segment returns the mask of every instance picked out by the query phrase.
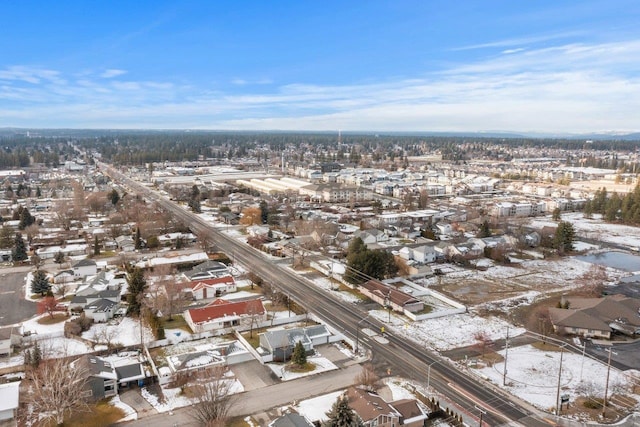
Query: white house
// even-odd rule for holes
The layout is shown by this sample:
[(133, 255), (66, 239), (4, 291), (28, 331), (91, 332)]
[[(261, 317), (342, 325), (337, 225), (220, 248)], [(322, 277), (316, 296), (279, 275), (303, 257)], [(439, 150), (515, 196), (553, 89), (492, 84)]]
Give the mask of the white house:
[(17, 409), (19, 405), (19, 390), (20, 382), (11, 382), (4, 384), (0, 384), (0, 425), (12, 425), (12, 420), (15, 420), (17, 415)]
[(186, 292), (191, 292), (194, 300), (200, 300), (218, 297), (228, 293), (237, 291), (237, 286), (233, 277), (229, 275), (216, 278), (196, 280), (188, 283), (184, 290)]
[(436, 252), (433, 246), (424, 245), (413, 249), (413, 259), (418, 262), (423, 263), (430, 263), (435, 262), (436, 258)]
[(18, 332), (18, 329), (14, 327), (5, 327), (0, 329), (0, 354), (11, 354), (13, 346), (20, 344), (21, 340), (21, 336)]
[(92, 319), (96, 322), (106, 322), (113, 318), (119, 304), (111, 300), (103, 298), (104, 299), (98, 299), (87, 304), (84, 308), (84, 312), (87, 317)]
[(72, 266), (73, 272), (74, 277), (79, 278), (84, 278), (88, 276), (93, 276), (97, 274), (97, 264), (94, 260), (90, 259), (82, 259), (77, 262)]
[[(229, 301), (222, 299), (217, 299), (204, 307), (184, 311), (184, 319), (194, 332), (197, 333), (208, 331), (219, 331), (248, 330), (251, 326), (255, 327), (259, 323), (267, 320), (267, 313), (261, 300), (257, 299), (238, 301)], [(249, 325), (253, 321), (253, 325)]]

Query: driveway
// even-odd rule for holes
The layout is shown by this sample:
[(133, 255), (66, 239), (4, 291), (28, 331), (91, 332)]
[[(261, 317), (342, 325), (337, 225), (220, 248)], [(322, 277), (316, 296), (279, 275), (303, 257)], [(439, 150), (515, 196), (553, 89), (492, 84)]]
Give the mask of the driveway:
[(30, 269), (21, 268), (22, 271), (15, 271), (18, 269), (8, 269), (0, 270), (0, 326), (5, 326), (21, 322), (34, 316), (37, 312), (36, 303), (24, 299), (24, 287), (26, 275)]

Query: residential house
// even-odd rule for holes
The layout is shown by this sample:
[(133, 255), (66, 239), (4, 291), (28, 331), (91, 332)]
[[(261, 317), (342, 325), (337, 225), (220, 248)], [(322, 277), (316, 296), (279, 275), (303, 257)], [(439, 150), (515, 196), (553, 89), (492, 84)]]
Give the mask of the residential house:
[(94, 320), (94, 322), (100, 322), (98, 323), (106, 322), (113, 318), (119, 306), (119, 303), (109, 299), (102, 298), (90, 302), (84, 306), (84, 312), (86, 317)]
[(379, 304), (399, 312), (418, 312), (424, 310), (424, 303), (414, 297), (391, 286), (375, 280), (370, 280), (359, 286), (360, 291), (366, 296)]
[(240, 301), (229, 301), (219, 298), (204, 307), (186, 310), (184, 313), (185, 320), (196, 334), (197, 333), (208, 331), (243, 330), (249, 329), (253, 320), (254, 325), (267, 320), (267, 314), (261, 299), (255, 299)]
[(554, 329), (556, 333), (563, 333), (592, 338), (599, 338), (610, 339), (614, 333), (635, 336), (640, 334), (640, 319), (638, 315), (640, 308), (640, 299), (632, 298), (621, 295), (612, 295), (601, 298), (583, 298), (563, 297), (562, 304), (568, 303), (568, 308), (550, 308), (549, 312)]
[(194, 300), (201, 300), (219, 297), (228, 293), (237, 291), (237, 286), (235, 280), (232, 276), (228, 275), (214, 278), (202, 279), (189, 282), (185, 287), (183, 291), (191, 294)]
[(6, 327), (0, 328), (0, 354), (5, 354), (10, 355), (12, 352), (14, 347), (21, 344), (22, 336), (20, 333), (18, 328), (10, 326)]
[(297, 343), (301, 342), (305, 350), (308, 354), (312, 353), (315, 345), (326, 343), (331, 335), (325, 325), (316, 325), (316, 326), (304, 328), (296, 328), (268, 331), (260, 334), (259, 339), (260, 347), (267, 352), (273, 355), (273, 360), (277, 362), (283, 362), (289, 360)]
[(417, 427), (424, 427), (428, 418), (428, 414), (418, 402), (414, 399), (404, 399), (391, 402), (387, 402), (380, 396), (377, 393), (360, 388), (351, 387), (345, 392), (349, 405), (362, 421), (365, 427), (394, 427), (398, 426)]
[(209, 260), (204, 262), (197, 265), (190, 270), (183, 272), (183, 275), (190, 281), (196, 281), (198, 280), (226, 276), (230, 275), (230, 271), (226, 265), (217, 261)]
[(375, 229), (369, 229), (367, 230), (359, 230), (354, 233), (354, 237), (360, 237), (365, 244), (366, 245), (371, 245), (378, 244), (382, 242), (385, 242), (389, 240), (389, 236), (381, 230)]
[(87, 287), (76, 293), (69, 304), (68, 310), (73, 311), (79, 311), (84, 310), (87, 316), (93, 319), (97, 322), (105, 322), (112, 318), (117, 310), (121, 298), (119, 289), (113, 289), (97, 290), (91, 287)]
[(5, 425), (12, 426), (16, 425), (17, 414), (17, 410), (19, 406), (19, 392), (20, 382), (10, 382), (5, 384), (0, 384), (0, 425)]
[(97, 263), (91, 259), (86, 258), (76, 262), (72, 267), (74, 277), (79, 278), (84, 278), (88, 276), (92, 276), (97, 274)]
[(142, 357), (123, 356), (112, 360), (113, 365), (117, 376), (118, 384), (118, 390), (136, 385), (143, 386), (148, 376), (145, 371), (144, 362), (144, 358)]
[(80, 358), (77, 362), (82, 368), (87, 370), (89, 376), (87, 382), (87, 387), (93, 400), (99, 400), (117, 395), (117, 375), (112, 363), (97, 356), (87, 355)]
[(70, 269), (68, 270), (64, 270), (60, 271), (54, 275), (53, 280), (54, 284), (61, 284), (73, 282), (76, 278), (74, 275), (74, 271)]
[(361, 419), (365, 427), (394, 427), (399, 425), (400, 413), (377, 394), (360, 388), (351, 387), (346, 391), (346, 395), (349, 405), (353, 410)]
[(411, 260), (415, 261), (419, 263), (430, 263), (435, 262), (436, 258), (436, 252), (433, 246), (424, 245), (417, 247), (412, 248), (410, 247), (404, 247), (399, 250), (399, 256), (406, 260)]
[(124, 252), (131, 252), (135, 251), (135, 244), (134, 239), (130, 236), (121, 235), (121, 236), (116, 237), (115, 240), (119, 249)]
[(287, 413), (268, 424), (268, 427), (314, 427), (314, 425), (302, 415), (295, 413)]

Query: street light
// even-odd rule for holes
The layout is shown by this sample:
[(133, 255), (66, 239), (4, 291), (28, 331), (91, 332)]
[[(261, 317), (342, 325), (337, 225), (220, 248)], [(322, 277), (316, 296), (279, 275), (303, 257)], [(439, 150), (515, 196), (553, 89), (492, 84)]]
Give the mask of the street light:
[(611, 360), (611, 356), (613, 352), (611, 348), (607, 349), (607, 350), (609, 354), (608, 357), (607, 372), (604, 395), (603, 404), (602, 418), (604, 418), (607, 404), (607, 399), (609, 380), (610, 374)]
[(432, 365), (433, 365), (440, 362), (441, 361), (438, 360), (434, 361), (428, 365), (427, 385), (427, 390), (431, 389), (430, 388), (430, 373)]
[(488, 412), (479, 407), (474, 405), (475, 409), (476, 409), (480, 412), (479, 423), (479, 427), (482, 427), (483, 421), (483, 416)]
[(355, 351), (356, 355), (359, 354), (359, 335), (360, 325), (363, 321), (369, 317), (370, 313), (366, 313), (368, 314), (360, 320), (357, 324), (356, 329), (356, 340)]

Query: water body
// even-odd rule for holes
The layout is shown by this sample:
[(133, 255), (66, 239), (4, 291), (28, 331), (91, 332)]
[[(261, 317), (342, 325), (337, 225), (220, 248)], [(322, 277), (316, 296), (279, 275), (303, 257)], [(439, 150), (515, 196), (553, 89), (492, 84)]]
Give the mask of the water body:
[(577, 259), (594, 264), (613, 268), (630, 272), (640, 271), (640, 256), (629, 254), (627, 253), (611, 251), (612, 252), (605, 252), (597, 254), (584, 255), (574, 257)]

